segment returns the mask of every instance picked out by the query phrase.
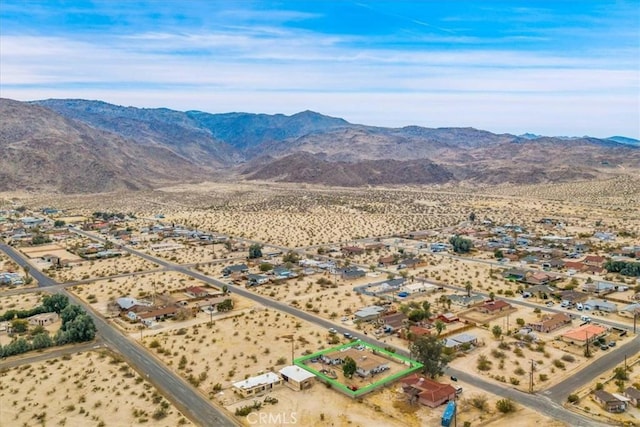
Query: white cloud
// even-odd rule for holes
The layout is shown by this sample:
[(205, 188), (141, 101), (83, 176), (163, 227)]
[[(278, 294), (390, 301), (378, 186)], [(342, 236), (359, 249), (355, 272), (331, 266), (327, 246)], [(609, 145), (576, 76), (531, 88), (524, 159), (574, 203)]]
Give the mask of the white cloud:
[(128, 105), (202, 110), (214, 112), (237, 111), (293, 113), (307, 109), (344, 117), (354, 122), (395, 126), (414, 124), (429, 126), (471, 126), (497, 131), (606, 136), (617, 133), (639, 138), (638, 128), (640, 81), (637, 61), (616, 59), (614, 52), (598, 57), (580, 57), (549, 55), (537, 52), (490, 50), (443, 51), (426, 48), (402, 50), (376, 49), (361, 46), (359, 38), (318, 35), (300, 31), (292, 32), (270, 27), (253, 27), (245, 31), (183, 34), (153, 32), (124, 37), (74, 40), (58, 37), (0, 36), (0, 88), (2, 96), (25, 100), (52, 97), (74, 97), (98, 99)]

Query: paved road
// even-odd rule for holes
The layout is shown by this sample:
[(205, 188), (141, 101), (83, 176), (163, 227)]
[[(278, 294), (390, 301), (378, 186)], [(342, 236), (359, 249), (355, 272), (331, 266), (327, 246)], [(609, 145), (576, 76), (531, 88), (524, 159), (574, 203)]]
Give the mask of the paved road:
[[(574, 427), (598, 427), (604, 425), (567, 410), (560, 405), (543, 396), (527, 394), (514, 389), (491, 383), (473, 375), (449, 367), (446, 375), (455, 375), (460, 380), (496, 395), (505, 398), (509, 398), (554, 419), (563, 421)], [(257, 294), (238, 286), (231, 286), (230, 290), (234, 293), (252, 300), (264, 306), (276, 309), (324, 328), (335, 328), (340, 333), (348, 332), (352, 333), (363, 341), (383, 348), (389, 345), (371, 337), (346, 328), (331, 321), (319, 317), (314, 314), (295, 308), (291, 306)], [(164, 261), (124, 246), (123, 249), (134, 255), (140, 256), (152, 262), (168, 267), (172, 266), (174, 270), (184, 273), (211, 285), (220, 287), (226, 284), (221, 281), (184, 267)], [(406, 350), (395, 347), (397, 352), (406, 356), (410, 356)], [(90, 237), (95, 238), (94, 235), (85, 234)]]
[[(449, 367), (446, 374), (457, 376), (460, 380), (501, 397), (511, 399), (555, 419), (564, 421), (573, 426), (595, 427), (604, 425), (564, 409), (561, 405), (554, 402), (563, 402), (561, 398), (565, 396), (564, 391), (574, 386), (572, 382), (563, 387), (564, 382), (557, 385), (557, 389), (552, 391), (549, 395), (552, 399), (540, 395), (523, 393), (517, 390), (492, 383), (473, 375)], [(384, 347), (388, 345), (371, 337), (360, 334), (335, 323), (291, 306), (254, 293), (241, 287), (231, 286), (232, 292), (252, 300), (265, 306), (273, 308), (325, 328), (336, 328), (340, 333), (349, 332), (353, 333), (364, 341), (379, 346)], [(193, 277), (211, 285), (221, 287), (226, 283), (189, 269), (185, 266), (173, 263), (124, 246), (123, 250), (157, 264), (168, 269), (172, 269)], [(615, 366), (617, 360), (612, 356), (592, 370), (602, 372)], [(79, 234), (98, 240), (106, 240), (94, 235), (78, 230), (73, 230)], [(538, 307), (538, 305), (526, 302), (517, 301), (516, 303), (533, 307)], [(408, 356), (408, 352), (404, 349), (396, 348), (399, 353)], [(99, 320), (105, 324), (105, 329), (113, 330), (101, 319)], [(447, 286), (453, 289), (462, 290), (455, 287)], [(623, 354), (618, 352), (607, 355)], [(623, 346), (620, 350), (624, 350), (626, 346)], [(593, 376), (585, 377), (586, 378), (595, 378)]]
[(551, 387), (542, 393), (544, 395), (555, 401), (565, 401), (567, 396), (585, 385), (604, 374), (608, 376), (613, 373), (613, 369), (618, 366), (622, 366), (626, 355), (629, 358), (640, 354), (640, 335), (631, 341), (619, 347), (617, 351), (609, 353), (590, 363), (584, 368), (567, 379)]
[[(145, 349), (107, 323), (102, 317), (97, 315), (89, 306), (72, 294), (63, 289), (57, 291), (67, 295), (72, 302), (82, 306), (93, 318), (99, 335), (107, 346), (120, 352), (130, 365), (144, 376), (186, 416), (198, 425), (215, 427), (224, 426), (237, 426), (232, 416), (213, 406), (210, 401), (168, 368)], [(36, 270), (31, 273), (39, 282), (40, 286), (46, 288), (51, 288), (57, 285), (55, 281)], [(0, 244), (0, 249), (4, 250), (13, 260), (22, 266), (25, 261), (14, 249), (4, 244)]]

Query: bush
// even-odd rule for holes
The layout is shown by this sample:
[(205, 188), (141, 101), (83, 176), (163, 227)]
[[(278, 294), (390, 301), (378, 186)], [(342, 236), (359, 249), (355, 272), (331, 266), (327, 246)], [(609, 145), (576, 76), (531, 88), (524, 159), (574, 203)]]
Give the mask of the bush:
[(553, 363), (554, 366), (560, 369), (565, 369), (565, 364), (561, 361), (557, 359), (554, 359), (552, 363)]
[(485, 410), (487, 405), (487, 398), (485, 395), (477, 394), (471, 397), (469, 403), (474, 407), (481, 410)]
[(569, 403), (575, 403), (579, 402), (579, 396), (576, 394), (570, 394), (567, 399)]
[(493, 362), (489, 361), (485, 355), (481, 355), (478, 359), (477, 365), (477, 369), (481, 371), (487, 371), (491, 369), (492, 363)]
[(515, 406), (514, 402), (509, 399), (501, 399), (496, 402), (496, 408), (499, 412), (504, 413), (510, 413), (515, 411)]
[(513, 385), (518, 385), (520, 384), (520, 380), (519, 379), (514, 377), (510, 377), (510, 383)]
[(568, 362), (570, 363), (575, 361), (575, 357), (572, 355), (568, 354), (564, 354), (561, 358), (563, 361)]

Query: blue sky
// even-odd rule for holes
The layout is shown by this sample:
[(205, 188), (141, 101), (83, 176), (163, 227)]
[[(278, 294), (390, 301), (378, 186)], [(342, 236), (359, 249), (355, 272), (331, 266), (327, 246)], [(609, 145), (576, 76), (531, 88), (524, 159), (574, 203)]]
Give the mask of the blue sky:
[(370, 1), (285, 1), (190, 0), (126, 1), (58, 1), (0, 0), (0, 96), (16, 99), (73, 98), (97, 99), (123, 105), (217, 112), (240, 111), (290, 114), (308, 109), (360, 123), (393, 127), (413, 124), (430, 127), (469, 126), (497, 132), (605, 136), (619, 135), (640, 138), (640, 1), (522, 1), (514, 0), (492, 1)]

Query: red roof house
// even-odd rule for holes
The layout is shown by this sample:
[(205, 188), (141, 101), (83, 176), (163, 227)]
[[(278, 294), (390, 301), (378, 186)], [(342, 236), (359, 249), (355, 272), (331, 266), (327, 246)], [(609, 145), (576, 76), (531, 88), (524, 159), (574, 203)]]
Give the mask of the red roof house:
[(416, 374), (414, 374), (407, 377), (402, 380), (402, 387), (404, 392), (409, 394), (413, 397), (417, 397), (418, 401), (422, 404), (433, 408), (437, 407), (451, 400), (455, 399), (456, 393), (456, 389), (449, 384), (444, 384)]

